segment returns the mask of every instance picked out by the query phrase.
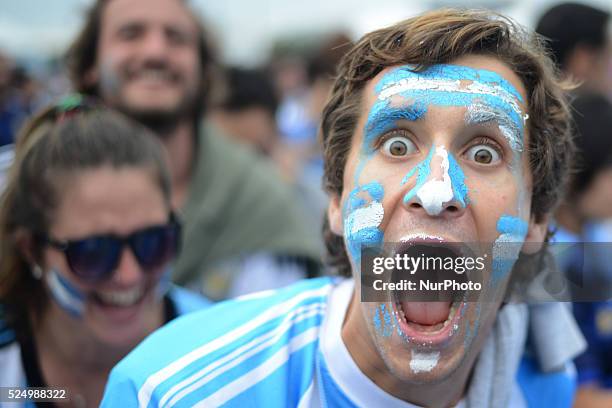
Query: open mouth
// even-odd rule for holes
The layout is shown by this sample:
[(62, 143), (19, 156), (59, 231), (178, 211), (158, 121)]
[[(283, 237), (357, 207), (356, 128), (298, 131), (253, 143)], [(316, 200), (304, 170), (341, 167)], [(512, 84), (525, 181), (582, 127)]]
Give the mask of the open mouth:
[[(430, 344), (435, 344), (448, 341), (459, 328), (459, 322), (466, 304), (467, 291), (457, 288), (468, 279), (465, 273), (457, 273), (454, 267), (456, 260), (466, 255), (467, 249), (461, 243), (437, 242), (404, 242), (397, 248), (395, 256), (415, 259), (412, 263), (413, 269), (408, 273), (404, 270), (395, 269), (391, 274), (391, 278), (394, 282), (411, 281), (414, 289), (406, 292), (392, 292), (392, 298), (393, 308), (399, 325), (399, 329), (408, 340)], [(451, 286), (446, 283), (455, 281), (458, 285)]]

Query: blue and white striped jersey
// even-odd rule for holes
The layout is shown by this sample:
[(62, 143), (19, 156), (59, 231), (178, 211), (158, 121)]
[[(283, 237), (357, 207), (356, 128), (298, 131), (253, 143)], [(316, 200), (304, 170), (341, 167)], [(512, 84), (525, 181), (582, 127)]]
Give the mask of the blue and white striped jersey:
[(209, 313), (194, 313), (188, 318), (178, 318), (149, 337), (114, 368), (111, 374), (102, 403), (102, 407), (133, 406), (164, 406), (168, 405), (209, 407), (227, 404), (231, 406), (263, 406), (274, 407), (297, 406), (311, 388), (320, 330), (327, 308), (328, 296), (337, 283), (332, 277), (306, 280), (282, 290), (261, 293), (221, 303), (211, 308)]
[[(366, 407), (405, 408), (414, 406), (387, 393), (363, 373), (352, 359), (341, 337), (341, 330), (353, 292), (353, 281), (327, 277), (303, 281), (284, 289), (259, 293), (218, 304), (206, 310), (177, 319), (152, 334), (112, 370), (102, 403), (102, 407), (255, 407)], [(566, 374), (546, 375), (524, 358), (519, 372), (509, 374), (516, 379), (511, 385), (509, 407), (546, 406), (570, 406), (573, 382)], [(467, 402), (462, 399), (457, 407), (465, 407)], [(548, 398), (541, 397), (546, 390), (550, 392)]]

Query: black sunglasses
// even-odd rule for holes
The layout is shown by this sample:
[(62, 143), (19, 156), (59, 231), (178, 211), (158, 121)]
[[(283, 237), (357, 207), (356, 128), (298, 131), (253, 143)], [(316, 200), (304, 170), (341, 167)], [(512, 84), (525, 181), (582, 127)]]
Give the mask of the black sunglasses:
[(63, 252), (69, 266), (74, 274), (80, 278), (91, 283), (103, 281), (111, 277), (118, 266), (124, 245), (128, 244), (142, 269), (146, 272), (154, 271), (161, 267), (173, 258), (178, 252), (180, 244), (181, 227), (176, 217), (172, 213), (167, 224), (147, 227), (122, 237), (110, 234), (92, 236), (76, 240), (57, 240), (48, 236), (43, 238), (47, 244)]

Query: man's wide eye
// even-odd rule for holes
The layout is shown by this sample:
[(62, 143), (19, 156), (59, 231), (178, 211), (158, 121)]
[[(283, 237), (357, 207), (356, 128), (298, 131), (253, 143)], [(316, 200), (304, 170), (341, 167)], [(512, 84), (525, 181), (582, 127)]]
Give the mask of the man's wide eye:
[(412, 153), (416, 151), (416, 147), (412, 141), (408, 138), (399, 136), (395, 136), (385, 141), (382, 147), (382, 152), (386, 155), (392, 157), (402, 157)]
[(482, 164), (494, 164), (500, 161), (501, 157), (497, 150), (492, 147), (483, 144), (479, 144), (472, 147), (466, 152), (468, 160), (472, 160), (477, 163)]

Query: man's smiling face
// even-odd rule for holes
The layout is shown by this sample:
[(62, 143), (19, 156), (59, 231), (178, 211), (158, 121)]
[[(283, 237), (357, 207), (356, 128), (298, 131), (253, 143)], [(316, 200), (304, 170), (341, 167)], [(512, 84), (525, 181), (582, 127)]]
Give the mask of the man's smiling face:
[[(437, 381), (450, 375), (463, 362), (472, 363), (494, 320), (520, 245), (504, 246), (507, 242), (543, 241), (545, 227), (530, 221), (531, 176), (526, 153), (527, 100), (524, 87), (517, 75), (506, 65), (493, 57), (470, 55), (454, 61), (448, 65), (435, 65), (420, 73), (411, 71), (409, 65), (386, 68), (370, 81), (363, 91), (361, 111), (345, 167), (342, 196), (332, 198), (329, 211), (330, 225), (334, 234), (343, 235), (356, 283), (360, 282), (360, 259), (362, 246), (380, 247), (383, 242), (420, 242), (425, 241), (493, 244), (492, 257), (494, 266), (488, 265), (482, 292), (488, 299), (497, 294), (495, 303), (443, 302), (401, 302), (389, 292), (387, 302), (353, 304), (349, 313), (359, 311), (358, 324), (367, 331), (379, 358), (396, 379), (410, 382)], [(355, 299), (359, 299), (359, 288), (357, 283)]]

